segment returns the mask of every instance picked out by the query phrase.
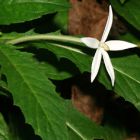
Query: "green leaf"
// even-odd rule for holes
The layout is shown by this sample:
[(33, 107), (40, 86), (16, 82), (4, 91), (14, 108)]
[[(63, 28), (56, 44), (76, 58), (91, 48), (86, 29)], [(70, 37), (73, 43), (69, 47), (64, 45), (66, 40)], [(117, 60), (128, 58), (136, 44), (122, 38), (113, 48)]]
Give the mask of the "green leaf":
[(54, 18), (54, 22), (63, 32), (67, 32), (68, 18), (68, 11), (64, 10), (66, 11), (61, 11), (56, 14)]
[[(139, 109), (140, 95), (139, 96), (140, 86), (140, 77), (139, 79), (140, 64), (139, 66), (140, 60), (139, 58), (136, 54), (135, 56), (135, 52), (130, 53), (129, 51), (125, 50), (123, 51), (110, 53), (114, 58), (111, 59), (114, 67), (116, 80), (115, 81), (115, 88), (113, 88), (114, 91), (121, 96), (125, 98), (125, 100), (129, 101), (132, 103)], [(90, 72), (91, 63), (92, 59), (87, 55), (83, 53), (79, 53), (71, 50), (71, 51), (65, 48), (60, 47), (60, 45), (54, 44), (42, 43), (43, 44), (38, 44), (37, 47), (45, 48), (55, 53), (58, 58), (66, 58), (72, 61), (77, 67), (81, 72), (88, 71)], [(102, 69), (100, 73), (98, 75), (100, 80), (107, 88), (112, 89), (110, 80), (106, 71), (106, 69)], [(101, 64), (104, 65), (104, 64), (105, 63)], [(125, 84), (125, 88), (124, 86)]]
[(122, 4), (126, 1), (128, 0), (120, 0), (120, 1)]
[(129, 32), (125, 34), (119, 36), (119, 39), (131, 42), (137, 44), (139, 47), (140, 45), (140, 38), (133, 34)]
[(69, 8), (69, 5), (67, 1), (65, 0), (50, 0), (52, 1), (46, 0), (18, 0), (14, 1), (8, 0), (0, 0), (0, 19), (0, 24), (9, 25), (7, 24), (16, 23), (32, 20), (41, 17), (43, 15), (56, 12), (59, 11), (64, 11), (64, 10)]
[[(124, 50), (125, 51), (116, 53), (120, 56), (119, 58), (117, 57), (112, 59), (114, 68), (115, 68), (116, 74), (116, 84), (114, 89), (116, 92), (116, 93), (125, 98), (125, 100), (129, 101), (134, 104), (137, 109), (140, 110), (140, 104), (139, 106), (140, 101), (140, 97), (139, 93), (140, 89), (140, 83), (139, 72), (140, 68), (139, 65), (140, 61), (139, 56), (140, 55), (139, 52), (140, 51), (139, 48), (135, 48), (137, 49)], [(127, 33), (119, 36), (119, 39), (124, 40), (135, 43), (135, 44), (140, 45), (140, 38), (134, 34), (133, 34), (130, 32)], [(102, 81), (107, 81), (103, 84), (106, 84), (107, 87), (110, 87), (107, 85), (110, 85), (108, 79), (105, 75), (101, 74), (103, 76), (100, 76), (100, 77)], [(104, 80), (103, 78), (104, 76)], [(115, 53), (114, 54), (115, 56)], [(123, 86), (124, 85), (126, 86)], [(110, 88), (111, 90), (111, 87)]]
[[(115, 91), (124, 98), (132, 103), (139, 109), (140, 105), (140, 97), (139, 93), (140, 89), (140, 79), (139, 75), (140, 65), (139, 66), (140, 61), (139, 57), (136, 55), (129, 55), (131, 56), (126, 56), (121, 58), (120, 57), (118, 61), (117, 58), (113, 60), (114, 66), (115, 71), (116, 69), (116, 82)], [(124, 85), (126, 86), (123, 86)]]
[[(43, 43), (30, 43), (24, 46), (27, 47), (25, 48), (29, 47), (28, 49), (30, 50), (30, 46), (33, 46), (31, 47), (37, 48), (36, 51), (35, 55), (36, 59), (38, 59), (40, 62), (40, 68), (44, 71), (48, 78), (56, 80), (60, 80), (72, 77), (74, 75), (79, 73), (79, 69), (76, 67), (74, 63), (73, 63), (69, 60), (65, 58), (61, 58), (56, 56), (52, 51), (46, 50), (46, 47), (48, 46), (53, 47), (55, 47), (51, 44), (49, 44), (46, 46), (46, 43), (45, 44)], [(41, 49), (38, 49), (39, 48)]]
[[(64, 108), (62, 101), (54, 92), (54, 88), (50, 82), (46, 79), (43, 71), (39, 70), (38, 64), (33, 61), (31, 55), (26, 53), (21, 52), (14, 50), (11, 46), (1, 45), (0, 50), (0, 56), (3, 73), (7, 75), (6, 76), (8, 81), (8, 89), (12, 92), (15, 104), (20, 107), (25, 116), (26, 122), (32, 125), (34, 129), (36, 134), (40, 135), (44, 139), (57, 139), (55, 140), (63, 139), (65, 140), (70, 138), (72, 134), (69, 133), (69, 138), (67, 135), (67, 131), (65, 122), (69, 128), (74, 133), (75, 137), (79, 136), (83, 139), (90, 140), (94, 138), (101, 138), (105, 137), (105, 140), (109, 140), (106, 135), (110, 132), (105, 133), (106, 130), (101, 127), (94, 124), (88, 119), (83, 116), (76, 111), (76, 112), (70, 108)], [(67, 114), (67, 117), (64, 115)], [(116, 136), (114, 132), (115, 138)]]
[(36, 134), (41, 136), (43, 140), (49, 139), (60, 140), (66, 140), (67, 138), (67, 131), (65, 123), (66, 122), (65, 113), (65, 108), (61, 99), (55, 92), (55, 88), (52, 84), (46, 77), (44, 73), (39, 67), (38, 63), (32, 60), (32, 55), (28, 54), (30, 53), (25, 53), (17, 51), (13, 48), (10, 46), (5, 45), (1, 45), (0, 48), (0, 64), (2, 67), (2, 71), (6, 76), (7, 78), (9, 91), (12, 93), (14, 101), (15, 104), (20, 107), (25, 116), (26, 122), (33, 126), (35, 133)]
[(129, 0), (125, 3), (123, 5), (117, 0), (110, 0), (111, 3), (116, 12), (125, 19), (137, 29), (140, 31), (140, 21), (139, 23), (140, 19), (140, 11), (139, 9), (140, 5), (140, 1), (136, 0)]
[[(13, 106), (11, 98), (1, 95), (0, 96), (0, 106), (1, 106), (0, 110), (3, 115), (1, 119), (1, 113), (0, 116), (0, 139), (2, 139), (1, 137), (2, 135), (9, 140), (40, 140), (40, 138), (36, 135), (35, 135), (32, 127), (25, 123), (25, 120), (23, 115), (21, 111), (17, 106)], [(7, 91), (2, 91), (5, 95)], [(0, 91), (1, 92), (1, 88)]]
[[(50, 43), (39, 43), (37, 44), (36, 42), (35, 46), (38, 48), (43, 48), (48, 50), (55, 54), (58, 59), (62, 58), (66, 58), (74, 63), (78, 69), (82, 72), (87, 71), (89, 71), (91, 63), (91, 57), (89, 57), (85, 52), (84, 54), (81, 50), (81, 54), (80, 52), (79, 54), (80, 50), (79, 51), (78, 53), (78, 50), (66, 45), (61, 45)], [(69, 50), (70, 47), (72, 50)], [(73, 49), (75, 51), (72, 51)], [(85, 48), (84, 46), (83, 48)]]
[[(113, 89), (118, 94), (125, 98), (125, 100), (129, 101), (135, 105), (139, 110), (140, 108), (139, 104), (140, 98), (139, 92), (140, 90), (140, 77), (139, 79), (140, 64), (139, 66), (140, 61), (139, 57), (134, 53), (136, 53), (136, 49), (132, 49), (130, 52), (130, 50), (126, 50), (117, 52), (109, 52), (113, 65), (115, 72), (116, 79), (114, 88), (111, 87), (111, 83), (107, 73), (105, 69), (99, 69), (101, 70), (99, 74), (98, 75), (100, 80), (106, 87), (107, 88)], [(35, 47), (46, 49), (52, 52), (56, 55), (58, 59), (63, 58), (65, 58), (73, 62), (81, 72), (85, 71), (89, 71), (90, 72), (91, 63), (92, 59), (88, 54), (88, 48), (87, 50), (87, 54), (80, 50), (84, 49), (82, 48), (86, 49), (86, 47), (82, 47), (82, 45), (78, 52), (77, 49), (78, 48), (73, 48), (68, 45), (68, 43), (62, 44), (57, 44), (57, 42), (53, 43), (36, 43)], [(110, 127), (109, 128), (111, 131), (112, 129), (112, 138), (115, 134), (115, 129)], [(121, 139), (121, 136), (118, 136), (120, 138), (115, 138), (117, 139)], [(121, 134), (118, 129), (117, 134), (118, 135), (119, 132)], [(80, 128), (76, 128), (77, 131)], [(101, 65), (104, 66), (104, 63)]]
[(9, 131), (8, 127), (1, 113), (0, 114), (0, 140), (11, 140), (9, 137), (8, 131)]
[(70, 61), (69, 61), (65, 59), (66, 60), (62, 59), (64, 60), (61, 59), (58, 63), (58, 61), (55, 62), (55, 65), (49, 62), (44, 62), (40, 64), (40, 68), (46, 73), (47, 77), (55, 80), (60, 80), (65, 79), (71, 77), (75, 74), (79, 72), (75, 67), (75, 65), (69, 62), (72, 62)]
[[(124, 52), (119, 52), (119, 58), (112, 58), (112, 61), (115, 72), (115, 86), (113, 89), (117, 94), (123, 97), (127, 101), (129, 101), (134, 104), (136, 108), (140, 110), (140, 97), (139, 93), (140, 89), (140, 79), (139, 75), (140, 65), (139, 66), (140, 61), (139, 57), (132, 52), (132, 54), (128, 51), (122, 51)], [(104, 67), (103, 66), (99, 75), (100, 80), (107, 88), (112, 89), (110, 82), (110, 78), (109, 80), (107, 73), (104, 71), (106, 71)]]

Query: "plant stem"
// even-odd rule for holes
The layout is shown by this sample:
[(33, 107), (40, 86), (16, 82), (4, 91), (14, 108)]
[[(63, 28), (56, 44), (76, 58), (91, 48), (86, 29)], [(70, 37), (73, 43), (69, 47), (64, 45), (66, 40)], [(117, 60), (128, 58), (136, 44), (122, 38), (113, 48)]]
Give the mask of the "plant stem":
[(8, 41), (7, 40), (7, 44), (12, 44), (13, 45), (21, 43), (30, 41), (45, 40), (59, 41), (64, 42), (70, 42), (81, 43), (80, 39), (75, 37), (67, 36), (63, 35), (57, 36), (59, 35), (47, 35), (41, 34), (39, 35), (34, 35), (26, 36), (15, 39)]
[[(73, 42), (80, 44), (82, 44), (80, 40), (80, 38), (72, 37), (73, 36), (69, 36), (59, 35), (61, 36), (55, 35), (49, 35), (41, 34), (39, 35), (32, 35), (28, 36), (20, 37), (16, 39), (11, 40), (6, 42), (8, 44), (16, 45), (17, 44), (26, 42), (30, 41), (45, 40), (57, 41), (66, 42), (71, 42), (75, 43)], [(57, 44), (57, 46), (62, 48), (70, 50), (78, 53), (84, 54), (86, 53), (84, 53), (79, 49), (75, 48), (67, 47), (63, 45)]]

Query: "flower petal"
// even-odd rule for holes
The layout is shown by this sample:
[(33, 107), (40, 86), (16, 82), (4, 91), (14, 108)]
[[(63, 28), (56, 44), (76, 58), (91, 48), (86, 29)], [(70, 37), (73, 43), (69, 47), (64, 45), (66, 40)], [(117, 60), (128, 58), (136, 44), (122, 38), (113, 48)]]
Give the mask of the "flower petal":
[(111, 79), (112, 86), (114, 86), (115, 76), (114, 71), (110, 58), (108, 54), (105, 50), (101, 48), (101, 53), (102, 51), (103, 58), (105, 65), (107, 71)]
[(109, 13), (106, 25), (102, 36), (101, 41), (103, 44), (105, 42), (107, 38), (111, 28), (113, 20), (113, 14), (111, 4), (109, 7)]
[(98, 48), (99, 42), (96, 38), (86, 37), (82, 38), (81, 37), (81, 41), (89, 47), (92, 48)]
[(108, 46), (111, 51), (116, 51), (123, 50), (131, 48), (137, 47), (137, 45), (132, 43), (126, 42), (128, 41), (114, 40), (110, 40), (112, 41), (108, 41), (104, 43)]
[(96, 77), (99, 70), (100, 65), (101, 61), (102, 53), (101, 54), (101, 49), (99, 48), (97, 49), (92, 62), (91, 71), (91, 82), (93, 82), (95, 78)]

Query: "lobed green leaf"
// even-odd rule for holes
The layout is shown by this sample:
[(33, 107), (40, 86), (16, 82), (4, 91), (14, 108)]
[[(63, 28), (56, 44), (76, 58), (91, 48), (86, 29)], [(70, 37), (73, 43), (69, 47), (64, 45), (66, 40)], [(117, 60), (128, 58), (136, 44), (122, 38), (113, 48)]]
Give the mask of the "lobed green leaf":
[(12, 93), (14, 100), (14, 104), (15, 104), (20, 107), (25, 116), (26, 122), (32, 125), (34, 129), (36, 134), (41, 136), (43, 140), (50, 139), (61, 140), (65, 140), (68, 138), (67, 135), (67, 129), (65, 124), (66, 120), (65, 115), (65, 111), (63, 103), (61, 99), (55, 92), (55, 88), (51, 82), (46, 78), (45, 74), (41, 70), (36, 62), (32, 60), (32, 55), (25, 53), (17, 51), (10, 46), (1, 44), (0, 47), (0, 60), (1, 58), (0, 64), (2, 67), (2, 72), (6, 75), (8, 84), (9, 91)]
[[(135, 51), (134, 51), (124, 50), (126, 51), (114, 52), (110, 53), (113, 58), (111, 59), (114, 67), (116, 80), (115, 81), (115, 87), (113, 88), (111, 87), (111, 83), (107, 73), (105, 69), (102, 69), (98, 76), (99, 76), (100, 81), (108, 88), (114, 90), (116, 93), (125, 98), (125, 100), (129, 101), (132, 103), (139, 109), (140, 95), (139, 96), (140, 86), (140, 77), (139, 79), (140, 64), (139, 66), (140, 61), (139, 57), (135, 54)], [(80, 53), (70, 50), (66, 49), (70, 46), (64, 46), (67, 48), (62, 48), (62, 46), (55, 44), (56, 45), (52, 44), (42, 43), (43, 44), (39, 44), (35, 47), (43, 48), (42, 47), (47, 49), (53, 52), (59, 58), (66, 58), (73, 62), (81, 72), (88, 71), (90, 72), (91, 61), (92, 61), (91, 57), (84, 53)], [(125, 89), (124, 87), (125, 84)]]

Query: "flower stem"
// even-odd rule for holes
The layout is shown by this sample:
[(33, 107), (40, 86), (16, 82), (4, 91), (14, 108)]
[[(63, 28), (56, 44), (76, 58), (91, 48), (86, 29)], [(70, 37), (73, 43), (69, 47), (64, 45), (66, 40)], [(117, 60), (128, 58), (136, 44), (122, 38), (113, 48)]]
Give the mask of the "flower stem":
[(7, 40), (7, 44), (12, 44), (13, 45), (26, 42), (30, 41), (45, 40), (59, 41), (64, 42), (70, 42), (81, 43), (80, 39), (75, 37), (62, 35), (58, 36), (59, 35), (49, 35), (41, 34), (39, 35), (32, 35), (28, 36), (20, 37), (19, 38), (8, 41)]

